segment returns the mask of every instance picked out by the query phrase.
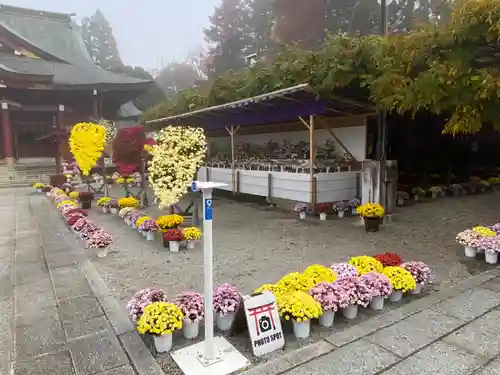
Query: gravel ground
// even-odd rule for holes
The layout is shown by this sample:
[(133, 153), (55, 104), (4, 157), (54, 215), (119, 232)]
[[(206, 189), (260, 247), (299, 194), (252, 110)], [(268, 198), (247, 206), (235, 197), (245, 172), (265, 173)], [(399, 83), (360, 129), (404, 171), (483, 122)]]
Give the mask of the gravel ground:
[[(213, 234), (214, 238), (214, 281), (215, 285), (226, 282), (236, 285), (244, 293), (248, 293), (263, 283), (274, 282), (288, 272), (302, 270), (311, 263), (328, 264), (346, 261), (352, 256), (391, 251), (400, 254), (404, 260), (421, 260), (429, 264), (435, 272), (434, 284), (427, 288), (427, 293), (440, 289), (488, 268), (485, 263), (475, 260), (466, 260), (455, 242), (456, 233), (473, 225), (499, 222), (498, 208), (500, 204), (500, 194), (487, 194), (455, 198), (444, 198), (399, 208), (394, 216), (394, 222), (377, 233), (367, 233), (358, 225), (359, 219), (354, 217), (336, 218), (322, 222), (313, 217), (301, 222), (293, 213), (252, 203), (243, 203), (220, 199), (214, 200)], [(108, 287), (125, 306), (129, 298), (139, 289), (153, 285), (161, 287), (172, 297), (179, 292), (190, 290), (203, 292), (203, 257), (201, 245), (193, 250), (170, 253), (162, 247), (160, 239), (150, 243), (116, 217), (104, 214), (95, 208), (89, 216), (115, 237), (115, 252), (103, 259), (93, 261)], [(307, 341), (288, 340), (285, 350), (290, 350), (331, 332), (315, 327), (311, 339)], [(243, 337), (234, 337), (230, 341), (246, 355), (250, 356), (247, 340)], [(338, 321), (334, 329), (339, 330), (368, 318), (372, 315), (365, 311), (353, 322)], [(169, 356), (157, 358), (167, 374), (177, 374)], [(160, 214), (155, 206), (147, 210), (154, 218)], [(176, 348), (187, 344), (181, 338), (174, 340)], [(123, 194), (116, 188), (111, 194), (118, 197)]]

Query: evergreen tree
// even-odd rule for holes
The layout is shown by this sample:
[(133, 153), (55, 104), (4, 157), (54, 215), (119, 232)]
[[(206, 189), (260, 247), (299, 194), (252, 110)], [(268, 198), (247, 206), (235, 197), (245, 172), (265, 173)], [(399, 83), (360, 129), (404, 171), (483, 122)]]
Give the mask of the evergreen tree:
[(119, 53), (116, 40), (113, 35), (112, 27), (100, 10), (98, 10), (89, 18), (84, 18), (82, 25), (83, 38), (87, 48), (88, 52), (97, 65), (107, 70), (115, 69), (123, 65)]

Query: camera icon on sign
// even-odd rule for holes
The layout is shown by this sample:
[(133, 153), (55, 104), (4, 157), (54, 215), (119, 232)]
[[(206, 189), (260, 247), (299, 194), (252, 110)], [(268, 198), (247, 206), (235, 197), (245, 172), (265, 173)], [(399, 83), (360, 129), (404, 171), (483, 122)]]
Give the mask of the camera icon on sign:
[(258, 324), (259, 322), (259, 329), (261, 333), (267, 332), (268, 331), (272, 329), (271, 321), (269, 317), (265, 316), (263, 316), (259, 319)]

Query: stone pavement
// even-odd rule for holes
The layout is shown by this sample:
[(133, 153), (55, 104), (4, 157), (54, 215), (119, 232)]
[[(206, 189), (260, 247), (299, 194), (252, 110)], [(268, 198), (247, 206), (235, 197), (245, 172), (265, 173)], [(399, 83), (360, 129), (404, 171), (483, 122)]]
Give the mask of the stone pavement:
[(0, 195), (0, 306), (0, 375), (160, 375), (164, 374), (141, 340), (123, 309), (109, 292), (82, 248), (57, 216), (56, 210), (41, 196), (28, 196), (25, 189), (12, 190), (1, 190)]
[(500, 375), (500, 269), (494, 269), (474, 276), (444, 291), (433, 294), (340, 332), (332, 334), (324, 340), (319, 341), (249, 370), (245, 375), (329, 375), (335, 373), (355, 375), (432, 375)]

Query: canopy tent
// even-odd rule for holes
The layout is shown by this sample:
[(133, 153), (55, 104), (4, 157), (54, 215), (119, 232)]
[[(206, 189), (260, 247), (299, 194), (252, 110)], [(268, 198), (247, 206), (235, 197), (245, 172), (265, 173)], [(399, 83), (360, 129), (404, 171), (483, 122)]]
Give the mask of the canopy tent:
[[(309, 183), (308, 196), (307, 202), (316, 203), (318, 191), (314, 171), (316, 160), (316, 149), (314, 143), (314, 132), (317, 127), (316, 123), (320, 123), (355, 162), (356, 160), (342, 142), (334, 133), (330, 127), (320, 121), (319, 117), (333, 118), (366, 117), (375, 114), (375, 108), (369, 104), (338, 96), (328, 96), (328, 98), (321, 98), (307, 83), (260, 95), (254, 97), (168, 117), (160, 118), (146, 122), (146, 128), (151, 131), (158, 130), (169, 125), (184, 125), (201, 127), (210, 132), (226, 129), (231, 139), (231, 177), (229, 183), (234, 194), (240, 191), (238, 173), (235, 167), (236, 161), (234, 136), (241, 127), (250, 128), (265, 125), (271, 126), (299, 120), (309, 131), (309, 175), (307, 179)], [(269, 182), (267, 190), (272, 191)]]
[(162, 128), (166, 125), (178, 125), (187, 124), (191, 126), (199, 126), (208, 131), (218, 130), (235, 125), (242, 126), (248, 126), (277, 123), (294, 120), (300, 117), (307, 117), (313, 115), (336, 118), (357, 115), (372, 115), (375, 111), (372, 105), (341, 97), (330, 97), (326, 99), (321, 99), (307, 83), (229, 103), (193, 111), (178, 115), (153, 120), (146, 122), (148, 129), (153, 130)]

